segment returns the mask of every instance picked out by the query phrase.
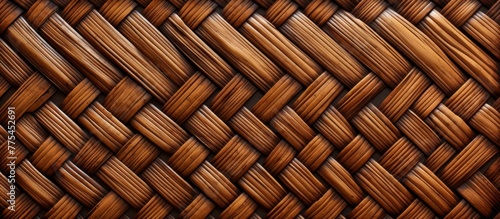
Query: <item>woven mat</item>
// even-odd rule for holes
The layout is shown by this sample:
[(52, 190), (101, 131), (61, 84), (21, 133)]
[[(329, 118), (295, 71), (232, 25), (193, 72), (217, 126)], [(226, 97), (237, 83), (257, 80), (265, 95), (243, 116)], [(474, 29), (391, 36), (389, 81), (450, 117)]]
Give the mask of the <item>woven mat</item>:
[(490, 0), (230, 0), (203, 1), (199, 0), (0, 0), (0, 72), (1, 214), (3, 218), (376, 218), (500, 218), (500, 76), (499, 71), (500, 1)]

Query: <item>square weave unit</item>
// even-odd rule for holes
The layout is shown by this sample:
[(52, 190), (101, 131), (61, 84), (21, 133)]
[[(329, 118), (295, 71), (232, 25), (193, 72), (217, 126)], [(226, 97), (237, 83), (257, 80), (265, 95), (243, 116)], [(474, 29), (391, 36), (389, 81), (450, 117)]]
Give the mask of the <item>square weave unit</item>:
[(0, 0), (0, 218), (223, 218), (227, 219), (290, 218), (500, 218), (500, 1), (489, 0), (83, 0)]

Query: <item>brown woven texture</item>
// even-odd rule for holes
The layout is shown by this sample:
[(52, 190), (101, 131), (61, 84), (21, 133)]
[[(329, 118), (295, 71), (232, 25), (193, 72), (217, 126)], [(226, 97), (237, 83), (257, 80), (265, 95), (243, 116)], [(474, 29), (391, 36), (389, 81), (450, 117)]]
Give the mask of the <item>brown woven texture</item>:
[[(500, 109), (499, 40), (500, 2), (492, 0), (277, 0), (222, 0), (212, 1), (190, 0), (0, 0), (0, 129), (2, 185), (0, 194), (1, 218), (390, 218), (500, 218)], [(9, 107), (15, 107), (16, 202), (14, 211), (8, 210), (10, 168), (8, 164)]]

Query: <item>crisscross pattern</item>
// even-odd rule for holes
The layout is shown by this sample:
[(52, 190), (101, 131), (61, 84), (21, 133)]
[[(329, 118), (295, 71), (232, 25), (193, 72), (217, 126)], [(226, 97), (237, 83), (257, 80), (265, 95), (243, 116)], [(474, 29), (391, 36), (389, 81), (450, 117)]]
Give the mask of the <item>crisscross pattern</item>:
[[(500, 1), (484, 0), (136, 0), (0, 0), (0, 71), (1, 217), (8, 218), (390, 218), (500, 218), (500, 73)], [(15, 211), (9, 209), (11, 167), (8, 162), (15, 162)], [(15, 113), (15, 135), (8, 126), (12, 109)], [(15, 144), (14, 155), (6, 148)]]

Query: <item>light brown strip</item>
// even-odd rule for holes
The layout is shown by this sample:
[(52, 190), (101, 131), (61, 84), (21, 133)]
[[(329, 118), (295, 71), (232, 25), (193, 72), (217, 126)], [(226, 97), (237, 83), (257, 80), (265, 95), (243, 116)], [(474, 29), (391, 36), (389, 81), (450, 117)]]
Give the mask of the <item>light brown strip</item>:
[(424, 34), (400, 15), (391, 9), (387, 9), (372, 23), (372, 27), (387, 40), (394, 44), (398, 48), (407, 56), (423, 71), (448, 95), (450, 95), (458, 89), (465, 81), (465, 75), (459, 71), (457, 67), (450, 61), (442, 50)]
[(257, 87), (263, 91), (267, 91), (283, 76), (283, 72), (269, 59), (237, 31), (218, 14), (214, 13), (207, 18), (200, 26), (198, 30), (199, 35), (203, 39), (215, 50), (219, 52), (232, 64), (253, 82)]
[(24, 18), (19, 18), (9, 27), (5, 33), (6, 39), (14, 46), (19, 49), (22, 54), (39, 70), (46, 76), (60, 89), (66, 93), (70, 92), (84, 77), (65, 59), (58, 53), (32, 28), (30, 26)]
[(129, 40), (122, 35), (101, 16), (97, 11), (93, 10), (80, 22), (76, 29), (101, 52), (124, 70), (135, 80), (160, 101), (164, 102), (170, 98), (176, 89), (176, 85), (161, 72), (148, 60), (144, 56)]

